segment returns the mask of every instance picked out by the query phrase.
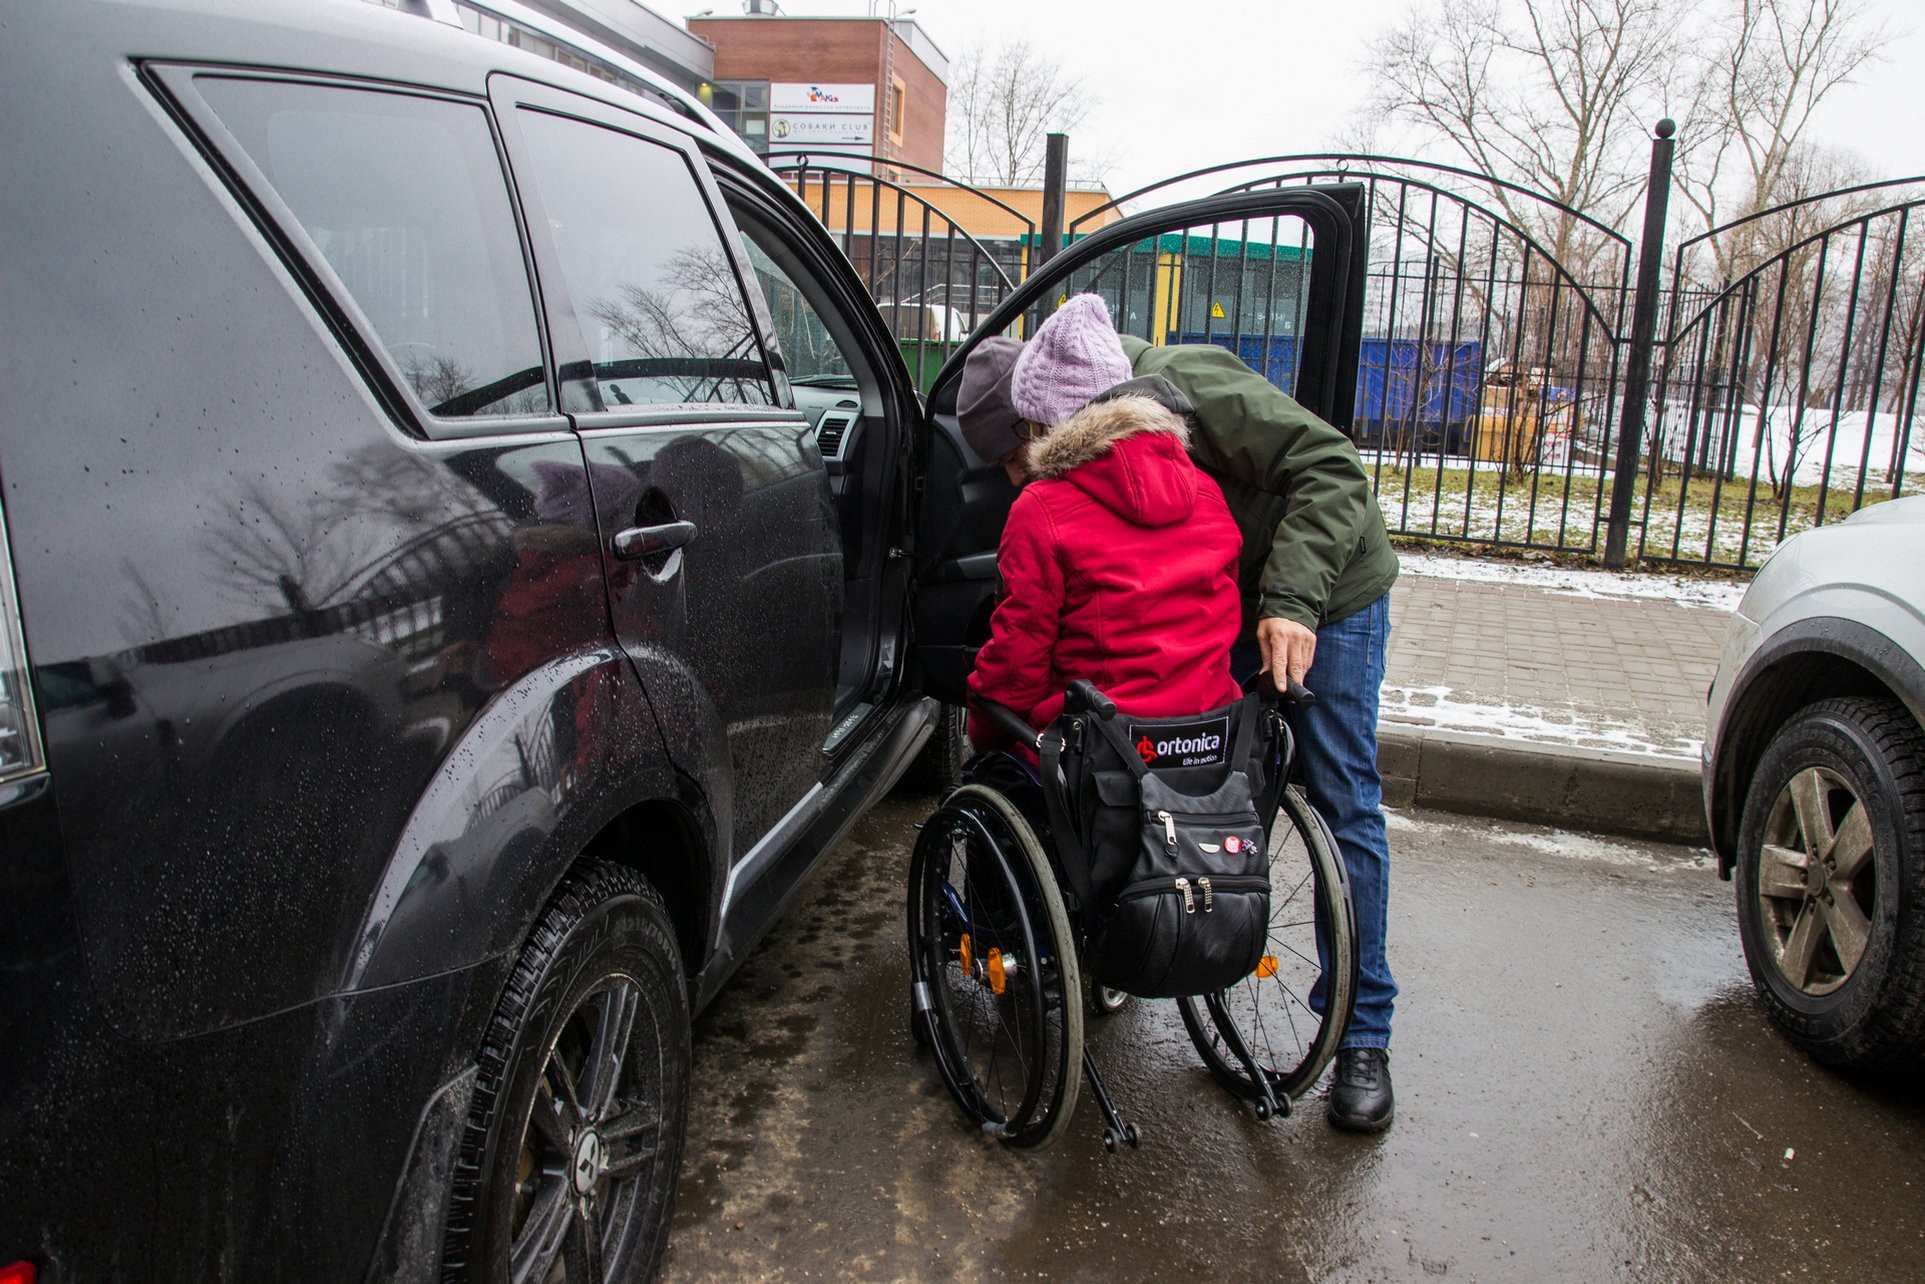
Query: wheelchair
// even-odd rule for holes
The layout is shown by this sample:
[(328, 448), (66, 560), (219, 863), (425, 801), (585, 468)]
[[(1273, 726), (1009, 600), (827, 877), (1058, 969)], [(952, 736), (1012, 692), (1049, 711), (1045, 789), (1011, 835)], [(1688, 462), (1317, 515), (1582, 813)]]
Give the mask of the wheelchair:
[[(1064, 1134), (1084, 1081), (1102, 1112), (1105, 1150), (1138, 1146), (1141, 1133), (1121, 1113), (1084, 1041), (1085, 1020), (1110, 1015), (1129, 999), (1086, 978), (1085, 959), (1102, 907), (1078, 903), (1059, 848), (1084, 851), (1079, 833), (1067, 844), (1052, 841), (1057, 828), (1078, 826), (1073, 790), (1090, 718), (1114, 714), (1114, 705), (1086, 681), (1071, 684), (1062, 716), (1040, 735), (1010, 710), (983, 700), (980, 711), (1038, 754), (1038, 763), (1002, 749), (977, 754), (920, 829), (908, 874), (908, 938), (911, 966), (911, 1029), (932, 1054), (943, 1083), (969, 1122), (1013, 1149), (1045, 1147)], [(1263, 1120), (1282, 1116), (1313, 1087), (1336, 1052), (1354, 1004), (1358, 972), (1355, 919), (1347, 879), (1329, 828), (1287, 776), (1293, 757), (1290, 732), (1272, 704), (1264, 711), (1270, 738), (1263, 751), (1273, 805), (1265, 809), (1271, 891), (1269, 923), (1260, 963), (1249, 976), (1225, 991), (1177, 998), (1183, 1026), (1211, 1076)], [(1285, 699), (1313, 698), (1295, 683)]]

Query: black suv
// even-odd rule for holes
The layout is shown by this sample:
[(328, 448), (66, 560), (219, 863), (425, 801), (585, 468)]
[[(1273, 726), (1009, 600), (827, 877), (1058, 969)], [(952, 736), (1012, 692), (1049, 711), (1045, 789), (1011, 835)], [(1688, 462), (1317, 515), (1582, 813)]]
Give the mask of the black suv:
[[(954, 360), (923, 411), (893, 336), (823, 226), (709, 114), (671, 89), (627, 90), (441, 23), (363, 3), (0, 1), (0, 505), (0, 1271), (49, 1279), (639, 1278), (659, 1260), (681, 1145), (692, 1013), (713, 996), (829, 848), (943, 726), (988, 620), (997, 535), (1013, 491), (954, 434)], [(1143, 239), (1228, 219), (1299, 223), (1301, 349), (1291, 353), (1297, 395), (1330, 415), (1355, 368), (1358, 191), (1297, 188), (1224, 197), (1115, 224), (1032, 277), (979, 332), (1020, 328), (1062, 290), (1104, 288), (1130, 316), (1173, 280)]]

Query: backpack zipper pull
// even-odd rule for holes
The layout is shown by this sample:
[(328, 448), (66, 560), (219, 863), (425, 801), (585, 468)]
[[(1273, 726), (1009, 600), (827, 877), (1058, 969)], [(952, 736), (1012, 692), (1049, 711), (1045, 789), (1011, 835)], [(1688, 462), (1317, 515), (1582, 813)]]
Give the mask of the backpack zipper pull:
[(1173, 849), (1177, 846), (1177, 840), (1176, 829), (1172, 813), (1166, 810), (1160, 810), (1156, 813), (1156, 817), (1164, 827), (1167, 846)]
[(1210, 880), (1206, 877), (1199, 877), (1197, 883), (1202, 892), (1203, 902), (1203, 911), (1207, 914), (1213, 912), (1213, 895)]
[(1186, 876), (1176, 876), (1173, 884), (1182, 897), (1186, 914), (1195, 914), (1195, 906), (1190, 881)]

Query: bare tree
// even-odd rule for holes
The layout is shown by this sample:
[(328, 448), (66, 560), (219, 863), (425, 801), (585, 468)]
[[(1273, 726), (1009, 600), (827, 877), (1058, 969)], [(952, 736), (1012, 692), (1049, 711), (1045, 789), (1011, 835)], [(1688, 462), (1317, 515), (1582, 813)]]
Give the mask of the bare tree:
[[(1708, 230), (1814, 192), (1812, 173), (1843, 167), (1841, 160), (1819, 158), (1801, 138), (1820, 103), (1873, 59), (1888, 33), (1870, 18), (1865, 0), (1721, 0), (1680, 133), (1676, 189)], [(1742, 275), (1785, 244), (1791, 229), (1759, 222), (1709, 242), (1714, 280), (1727, 280)]]
[(975, 184), (1015, 186), (1039, 182), (1043, 176), (1046, 136), (1051, 132), (1069, 132), (1085, 120), (1094, 102), (1081, 76), (1065, 72), (1059, 62), (1018, 39), (991, 47), (979, 45), (968, 48), (952, 66), (948, 95), (947, 172)]
[(1655, 112), (1676, 34), (1676, 9), (1661, 0), (1443, 0), (1412, 11), (1369, 44), (1378, 89), (1373, 106), (1379, 118), (1455, 152), (1471, 169), (1544, 192), (1568, 210), (1556, 210), (1496, 187), (1492, 193), (1507, 217), (1549, 250), (1559, 263), (1573, 265), (1596, 251), (1573, 209), (1616, 224), (1635, 203), (1644, 169), (1644, 119)]

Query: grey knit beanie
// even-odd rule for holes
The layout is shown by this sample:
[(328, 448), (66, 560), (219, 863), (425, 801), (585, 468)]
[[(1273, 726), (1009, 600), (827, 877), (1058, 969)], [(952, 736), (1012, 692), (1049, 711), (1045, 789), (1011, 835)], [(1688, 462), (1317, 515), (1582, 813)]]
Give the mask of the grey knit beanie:
[(1019, 430), (1020, 415), (1010, 400), (1012, 370), (1024, 347), (1022, 341), (1002, 336), (987, 337), (967, 356), (958, 394), (957, 412), (960, 430), (970, 449), (988, 463), (998, 460), (1026, 442)]
[(1019, 416), (1049, 427), (1069, 417), (1096, 396), (1131, 378), (1133, 373), (1103, 299), (1094, 293), (1081, 293), (1067, 300), (1037, 331), (1016, 360), (1011, 379), (1012, 401)]

